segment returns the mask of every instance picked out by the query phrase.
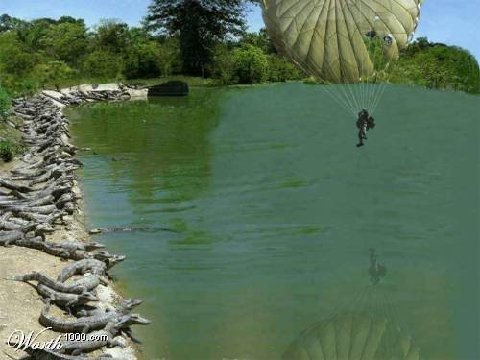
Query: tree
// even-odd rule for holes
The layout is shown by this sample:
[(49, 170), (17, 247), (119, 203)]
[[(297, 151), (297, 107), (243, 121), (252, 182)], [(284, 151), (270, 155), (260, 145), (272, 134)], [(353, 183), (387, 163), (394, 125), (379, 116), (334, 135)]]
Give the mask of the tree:
[(19, 38), (15, 32), (0, 33), (0, 74), (4, 76), (10, 75), (18, 79), (26, 75), (32, 69), (36, 62), (36, 56), (30, 52)]
[(250, 44), (256, 46), (260, 48), (267, 54), (275, 54), (277, 53), (276, 49), (272, 40), (268, 34), (265, 28), (261, 28), (258, 33), (247, 33), (242, 37), (240, 41), (241, 43)]
[(233, 36), (240, 36), (245, 30), (244, 14), (245, 10), (244, 1), (240, 0), (154, 0), (148, 9), (148, 13), (145, 19), (145, 24), (148, 29), (159, 31), (164, 34), (179, 36), (181, 53), (183, 64), (183, 71), (188, 74), (195, 75), (205, 75), (206, 66), (211, 63), (216, 43)]
[(83, 72), (87, 75), (93, 77), (97, 78), (99, 80), (109, 80), (116, 79), (120, 77), (124, 68), (124, 62), (122, 57), (118, 54), (110, 52), (106, 50), (95, 50), (87, 55), (84, 60), (82, 67)]
[(114, 19), (104, 19), (100, 21), (100, 24), (95, 28), (96, 32), (94, 40), (94, 45), (96, 49), (107, 51), (114, 53), (124, 53), (128, 45), (129, 28), (127, 24)]
[(269, 68), (269, 64), (267, 55), (263, 53), (261, 49), (249, 44), (247, 44), (239, 48), (233, 49), (233, 57), (235, 73), (239, 83), (246, 84), (260, 83), (266, 81), (268, 77)]
[(59, 92), (62, 83), (72, 77), (74, 71), (66, 64), (62, 61), (48, 61), (48, 62), (37, 65), (34, 70), (34, 73), (41, 86), (44, 87), (49, 84), (53, 84)]
[(10, 31), (15, 31), (20, 28), (26, 26), (27, 22), (23, 20), (13, 17), (5, 13), (5, 14), (0, 15), (0, 33)]
[(85, 24), (81, 21), (63, 21), (49, 27), (41, 41), (41, 45), (46, 52), (52, 57), (67, 62), (68, 64), (75, 65), (79, 64), (81, 59), (85, 53), (87, 45), (87, 37)]
[(133, 28), (129, 31), (128, 40), (129, 45), (125, 55), (125, 67), (124, 74), (129, 79), (152, 77), (156, 77), (161, 73), (158, 65), (158, 60), (160, 56), (160, 44), (156, 41), (150, 38), (150, 36), (142, 29)]

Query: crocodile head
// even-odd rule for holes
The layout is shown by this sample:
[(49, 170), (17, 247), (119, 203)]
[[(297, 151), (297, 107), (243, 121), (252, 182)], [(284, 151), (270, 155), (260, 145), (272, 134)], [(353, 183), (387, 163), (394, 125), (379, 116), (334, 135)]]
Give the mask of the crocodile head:
[(105, 245), (95, 242), (92, 242), (85, 244), (85, 247), (87, 251), (93, 251), (98, 249), (102, 249), (105, 248)]
[(121, 302), (121, 306), (130, 310), (139, 305), (144, 301), (140, 299), (125, 299)]
[(142, 325), (146, 325), (151, 324), (151, 321), (142, 317), (138, 314), (132, 314), (127, 316), (130, 318), (124, 323), (127, 325), (138, 324)]
[(110, 268), (126, 259), (126, 256), (124, 255), (118, 255), (115, 254), (111, 255), (106, 260), (108, 269), (109, 268)]
[(110, 254), (108, 251), (104, 250), (100, 250), (102, 251), (95, 252), (93, 255), (94, 258), (98, 260), (102, 261), (106, 263), (108, 268), (112, 267), (118, 263), (126, 259), (126, 256), (122, 255)]
[(89, 292), (84, 292), (78, 296), (79, 302), (84, 303), (91, 301), (99, 301), (99, 300), (96, 296)]

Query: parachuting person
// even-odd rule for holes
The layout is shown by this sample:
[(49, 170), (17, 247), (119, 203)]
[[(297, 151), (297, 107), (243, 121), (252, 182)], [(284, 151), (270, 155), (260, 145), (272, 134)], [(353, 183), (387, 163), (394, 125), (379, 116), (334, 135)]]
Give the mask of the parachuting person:
[[(355, 111), (354, 105), (362, 104), (368, 109), (373, 109), (380, 101), (384, 87), (378, 86), (380, 82), (385, 82), (386, 71), (390, 63), (397, 60), (401, 51), (407, 47), (414, 34), (419, 22), (422, 0), (358, 0), (346, 1), (306, 0), (264, 0), (260, 1), (267, 30), (278, 51), (298, 65), (308, 74), (322, 81), (322, 89), (331, 96), (348, 111)], [(366, 119), (363, 115), (359, 124), (359, 146), (364, 145), (367, 130), (374, 128), (374, 119), (367, 113)]]
[(366, 140), (367, 138), (366, 134), (368, 130), (372, 129), (375, 127), (374, 118), (370, 115), (366, 109), (362, 109), (358, 114), (358, 118), (356, 124), (357, 127), (359, 131), (358, 132), (359, 144), (358, 142), (357, 147), (363, 146), (364, 144), (363, 140)]

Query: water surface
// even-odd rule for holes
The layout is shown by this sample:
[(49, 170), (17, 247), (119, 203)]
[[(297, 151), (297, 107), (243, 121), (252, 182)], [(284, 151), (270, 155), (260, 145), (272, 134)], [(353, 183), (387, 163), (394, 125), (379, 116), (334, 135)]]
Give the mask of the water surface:
[[(145, 300), (139, 311), (154, 322), (152, 326), (135, 329), (143, 340), (146, 359), (276, 359), (303, 329), (337, 311), (368, 308), (376, 309), (395, 321), (414, 339), (426, 359), (478, 359), (479, 320), (479, 213), (479, 98), (460, 93), (431, 91), (411, 87), (395, 86), (388, 87), (375, 115), (377, 123), (364, 148), (357, 149), (354, 120), (316, 85), (286, 84), (240, 89), (194, 89), (188, 98), (165, 98), (143, 102), (101, 104), (70, 110), (76, 145), (93, 149), (95, 153), (80, 156), (86, 167), (81, 173), (90, 227), (128, 226), (138, 230), (127, 233), (106, 233), (98, 238), (114, 252), (127, 254), (129, 259), (115, 269), (127, 292)], [(368, 285), (368, 248), (375, 248), (388, 269), (388, 275), (378, 287), (383, 296), (357, 298)]]

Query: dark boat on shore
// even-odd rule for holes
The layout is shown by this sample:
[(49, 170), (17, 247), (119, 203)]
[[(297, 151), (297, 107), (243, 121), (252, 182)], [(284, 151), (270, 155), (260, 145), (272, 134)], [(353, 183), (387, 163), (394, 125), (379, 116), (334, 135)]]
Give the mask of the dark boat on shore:
[(161, 84), (153, 85), (148, 87), (148, 96), (187, 96), (189, 92), (189, 88), (187, 83), (180, 81), (171, 81)]

